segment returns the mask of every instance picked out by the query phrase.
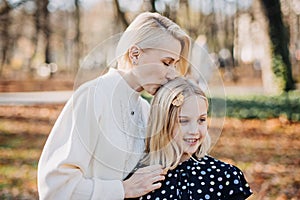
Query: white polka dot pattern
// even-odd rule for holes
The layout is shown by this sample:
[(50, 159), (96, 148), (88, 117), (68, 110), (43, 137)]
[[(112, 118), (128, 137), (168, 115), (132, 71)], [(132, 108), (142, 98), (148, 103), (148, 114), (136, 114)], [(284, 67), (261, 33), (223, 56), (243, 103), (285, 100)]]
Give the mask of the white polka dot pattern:
[(168, 199), (169, 200), (187, 199), (198, 200), (228, 200), (245, 199), (250, 196), (252, 192), (241, 170), (235, 166), (228, 164), (209, 156), (205, 156), (196, 162), (192, 158), (178, 165), (176, 169), (169, 171), (164, 182), (162, 182), (162, 187), (159, 189), (139, 198), (141, 200), (145, 199), (158, 200)]

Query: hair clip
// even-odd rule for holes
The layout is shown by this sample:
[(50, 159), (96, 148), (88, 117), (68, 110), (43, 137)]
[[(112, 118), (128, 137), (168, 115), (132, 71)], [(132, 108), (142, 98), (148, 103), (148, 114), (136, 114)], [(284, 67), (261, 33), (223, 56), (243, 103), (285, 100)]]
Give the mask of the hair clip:
[(172, 102), (172, 106), (173, 105), (178, 107), (181, 106), (184, 100), (184, 96), (181, 92)]

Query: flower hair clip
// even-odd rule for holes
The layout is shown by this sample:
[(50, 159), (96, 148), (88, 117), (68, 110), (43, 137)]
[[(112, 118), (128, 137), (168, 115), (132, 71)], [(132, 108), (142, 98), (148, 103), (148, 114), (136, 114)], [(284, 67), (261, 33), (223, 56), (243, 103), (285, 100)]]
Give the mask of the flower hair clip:
[(172, 102), (172, 106), (173, 105), (178, 107), (181, 106), (184, 100), (184, 96), (181, 92)]

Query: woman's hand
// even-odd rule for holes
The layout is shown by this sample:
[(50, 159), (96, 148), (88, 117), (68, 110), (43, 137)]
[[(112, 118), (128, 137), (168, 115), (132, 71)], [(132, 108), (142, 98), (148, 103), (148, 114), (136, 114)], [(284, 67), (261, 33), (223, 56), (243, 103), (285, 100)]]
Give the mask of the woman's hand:
[(161, 183), (158, 181), (161, 181), (165, 179), (165, 173), (163, 170), (161, 165), (151, 165), (153, 166), (149, 166), (142, 168), (138, 169), (130, 178), (124, 181), (123, 180), (123, 185), (125, 194), (125, 198), (134, 198), (139, 197), (161, 187)]

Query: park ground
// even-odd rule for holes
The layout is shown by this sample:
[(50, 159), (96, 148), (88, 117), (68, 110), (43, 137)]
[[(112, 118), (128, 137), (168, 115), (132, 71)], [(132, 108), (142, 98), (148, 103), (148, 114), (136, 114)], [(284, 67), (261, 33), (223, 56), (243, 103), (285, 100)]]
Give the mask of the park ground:
[[(300, 122), (291, 122), (283, 118), (276, 118), (260, 120), (256, 119), (246, 119), (226, 118), (223, 126), (222, 133), (217, 143), (212, 149), (211, 154), (217, 158), (237, 166), (243, 171), (254, 193), (249, 199), (254, 200), (300, 200)], [(37, 164), (47, 137), (52, 127), (63, 107), (63, 104), (43, 104), (41, 105), (4, 105), (0, 106), (0, 199), (38, 199), (37, 182)], [(53, 90), (72, 90), (73, 83), (60, 78), (59, 82), (52, 81), (48, 82), (42, 80), (32, 82), (28, 81), (21, 84), (18, 81), (0, 82), (0, 92), (25, 91), (38, 91), (50, 89)], [(220, 118), (219, 123), (224, 123)]]
[[(249, 200), (269, 199), (280, 200), (293, 200), (300, 199), (300, 133), (300, 123), (293, 123), (279, 119), (257, 120), (256, 119), (246, 120), (226, 118), (222, 134), (217, 143), (212, 150), (211, 154), (220, 159), (236, 165), (244, 171), (246, 178), (249, 182), (254, 194)], [(37, 164), (44, 144), (53, 125), (63, 106), (64, 105), (38, 105), (34, 106), (0, 106), (0, 199), (38, 199), (36, 178), (37, 176)]]

